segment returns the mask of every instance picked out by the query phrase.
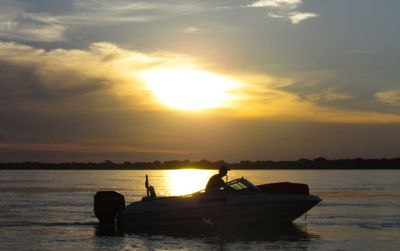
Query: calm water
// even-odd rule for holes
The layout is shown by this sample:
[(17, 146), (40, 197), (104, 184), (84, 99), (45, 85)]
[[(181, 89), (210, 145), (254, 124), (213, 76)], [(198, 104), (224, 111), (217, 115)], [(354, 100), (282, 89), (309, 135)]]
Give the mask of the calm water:
[(262, 233), (258, 236), (236, 236), (230, 237), (127, 234), (123, 236), (99, 236), (96, 232), (96, 220), (92, 211), (93, 194), (98, 190), (115, 190), (124, 193), (128, 202), (139, 199), (145, 194), (144, 175), (149, 174), (151, 183), (159, 195), (176, 195), (193, 192), (202, 188), (213, 171), (201, 170), (139, 171), (0, 171), (0, 250), (222, 250), (271, 250), (400, 250), (400, 171), (394, 170), (373, 171), (369, 170), (335, 171), (283, 171), (277, 170), (269, 171), (230, 171), (230, 179), (244, 176), (256, 184), (281, 181), (308, 183), (312, 193), (319, 195), (324, 201), (309, 212), (306, 218), (302, 217), (295, 222), (294, 229), (276, 233)]

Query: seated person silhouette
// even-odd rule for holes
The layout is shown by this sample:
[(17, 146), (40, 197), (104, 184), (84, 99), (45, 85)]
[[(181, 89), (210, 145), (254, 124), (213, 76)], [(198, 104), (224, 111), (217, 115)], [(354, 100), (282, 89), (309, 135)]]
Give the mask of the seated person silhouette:
[(222, 177), (226, 176), (229, 170), (226, 166), (220, 166), (219, 169), (219, 173), (212, 176), (207, 183), (205, 191), (207, 192), (214, 191), (219, 191), (219, 188), (223, 187), (225, 184), (225, 183), (222, 178)]

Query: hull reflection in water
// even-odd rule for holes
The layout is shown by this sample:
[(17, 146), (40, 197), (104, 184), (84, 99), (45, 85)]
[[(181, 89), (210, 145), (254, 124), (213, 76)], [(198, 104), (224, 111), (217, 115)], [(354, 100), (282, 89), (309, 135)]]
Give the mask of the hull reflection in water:
[(98, 236), (116, 236), (145, 235), (143, 236), (153, 235), (177, 238), (190, 239), (190, 240), (197, 239), (206, 239), (211, 242), (215, 241), (220, 244), (245, 241), (253, 242), (272, 241), (291, 241), (295, 242), (300, 241), (309, 241), (319, 239), (319, 235), (312, 233), (306, 232), (306, 225), (289, 223), (287, 224), (274, 224), (263, 227), (258, 224), (254, 226), (243, 226), (239, 228), (230, 228), (226, 227), (218, 231), (214, 231), (210, 230), (206, 231), (202, 230), (198, 231), (194, 230), (189, 231), (182, 229), (159, 229), (143, 230), (137, 229), (135, 230), (122, 232), (117, 229), (102, 228), (100, 224), (95, 227), (95, 234)]
[[(202, 232), (241, 231), (245, 229), (264, 228), (274, 228), (281, 225), (290, 223), (305, 213), (322, 200), (318, 196), (308, 195), (308, 185), (285, 183), (266, 184), (257, 187), (243, 178), (229, 182), (224, 188), (208, 192), (201, 191), (190, 195), (171, 197), (144, 197), (141, 201), (132, 203), (125, 208), (102, 214), (99, 204), (94, 210), (101, 223), (113, 223), (116, 215), (118, 228), (125, 232), (144, 232), (177, 230), (195, 232)], [(111, 208), (113, 203), (104, 199), (105, 208)], [(299, 186), (307, 188), (299, 192)]]

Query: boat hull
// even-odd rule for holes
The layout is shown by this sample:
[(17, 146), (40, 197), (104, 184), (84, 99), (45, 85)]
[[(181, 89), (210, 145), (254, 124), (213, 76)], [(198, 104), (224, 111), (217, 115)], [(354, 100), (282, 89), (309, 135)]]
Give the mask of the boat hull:
[(247, 194), (243, 195), (216, 195), (202, 194), (201, 195), (186, 197), (172, 197), (133, 203), (126, 207), (119, 215), (117, 220), (120, 227), (125, 231), (139, 231), (176, 229), (193, 231), (196, 230), (219, 230), (223, 228), (227, 229), (242, 228), (246, 226), (257, 227), (266, 227), (286, 223), (290, 223), (305, 213), (322, 200), (318, 196), (306, 195), (269, 195), (257, 194), (251, 195)]

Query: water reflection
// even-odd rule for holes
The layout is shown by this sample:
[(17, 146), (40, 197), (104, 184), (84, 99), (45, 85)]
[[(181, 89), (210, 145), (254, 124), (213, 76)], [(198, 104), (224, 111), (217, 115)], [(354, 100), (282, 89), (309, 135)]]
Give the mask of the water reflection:
[[(227, 229), (217, 232), (189, 232), (175, 230), (146, 232), (139, 231), (126, 233), (114, 232), (101, 232), (97, 226), (95, 230), (96, 236), (124, 236), (124, 241), (129, 243), (129, 241), (146, 240), (144, 245), (149, 247), (154, 245), (170, 249), (175, 249), (173, 243), (179, 243), (180, 248), (186, 247), (190, 249), (193, 245), (203, 247), (225, 249), (223, 248), (236, 249), (240, 247), (248, 247), (252, 248), (257, 247), (257, 250), (265, 248), (283, 248), (284, 245), (289, 248), (294, 246), (298, 249), (308, 249), (310, 245), (320, 238), (320, 236), (307, 231), (306, 225), (302, 224), (286, 224), (277, 226), (258, 228), (254, 228), (251, 226), (244, 226), (240, 229)], [(97, 239), (98, 243), (106, 239)]]
[(240, 230), (236, 229), (226, 229), (222, 235), (226, 241), (278, 241), (282, 240), (289, 241), (308, 241), (312, 239), (318, 239), (319, 235), (307, 232), (306, 225), (295, 224), (291, 223), (286, 224), (260, 227), (260, 226), (253, 228), (253, 226), (243, 226), (243, 229)]
[(124, 233), (118, 229), (115, 225), (107, 225), (95, 224), (95, 229), (94, 227), (95, 235), (98, 236), (124, 236)]
[(209, 170), (185, 169), (179, 170), (168, 170), (166, 174), (166, 178), (167, 188), (169, 191), (169, 195), (183, 195), (188, 194), (204, 189), (206, 184), (208, 180), (215, 171)]

